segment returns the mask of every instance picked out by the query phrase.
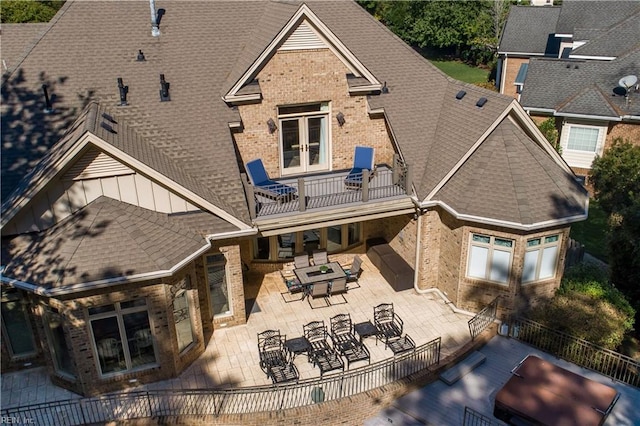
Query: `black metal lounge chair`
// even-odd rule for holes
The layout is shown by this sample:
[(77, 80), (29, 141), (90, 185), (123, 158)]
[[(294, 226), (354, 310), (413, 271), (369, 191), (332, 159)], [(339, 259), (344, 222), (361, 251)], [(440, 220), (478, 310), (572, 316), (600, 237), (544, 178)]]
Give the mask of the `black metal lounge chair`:
[(299, 377), (298, 371), (291, 358), (291, 353), (286, 350), (284, 346), (286, 336), (280, 334), (279, 330), (267, 330), (258, 334), (258, 344), (260, 359), (260, 368), (264, 371), (274, 384), (291, 381), (297, 381)]
[(347, 361), (348, 369), (352, 362), (362, 361), (365, 360), (370, 362), (370, 354), (365, 345), (358, 340), (355, 336), (351, 319), (349, 314), (340, 314), (330, 318), (331, 334), (331, 338), (334, 346)]
[(303, 326), (304, 336), (308, 341), (311, 347), (309, 351), (309, 361), (319, 368), (321, 376), (326, 372), (340, 369), (344, 372), (344, 364), (338, 352), (330, 346), (328, 341), (329, 337), (326, 326), (323, 321), (313, 321)]
[(245, 164), (248, 176), (254, 188), (255, 193), (262, 195), (269, 198), (275, 199), (279, 202), (293, 198), (297, 191), (294, 187), (284, 184), (278, 182), (270, 179), (265, 169), (261, 159), (255, 159)]

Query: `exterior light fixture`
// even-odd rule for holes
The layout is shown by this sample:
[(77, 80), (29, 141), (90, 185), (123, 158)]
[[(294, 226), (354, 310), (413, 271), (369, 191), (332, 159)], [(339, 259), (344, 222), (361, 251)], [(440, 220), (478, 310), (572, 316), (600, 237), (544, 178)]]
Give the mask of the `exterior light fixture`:
[(340, 127), (342, 127), (345, 123), (345, 118), (343, 113), (342, 112), (338, 112), (336, 116), (336, 119)]
[(271, 118), (270, 118), (267, 120), (267, 124), (268, 128), (270, 134), (272, 134), (276, 131), (277, 127), (273, 119)]

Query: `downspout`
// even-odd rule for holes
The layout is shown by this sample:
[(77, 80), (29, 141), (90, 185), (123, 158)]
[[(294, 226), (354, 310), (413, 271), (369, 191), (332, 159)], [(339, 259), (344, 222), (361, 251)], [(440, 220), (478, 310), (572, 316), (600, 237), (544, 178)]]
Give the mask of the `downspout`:
[(473, 317), (477, 314), (457, 308), (446, 296), (441, 290), (436, 287), (425, 289), (420, 289), (418, 285), (418, 267), (420, 263), (421, 242), (422, 212), (420, 208), (418, 211), (416, 242), (415, 268), (414, 279), (414, 290), (419, 294), (427, 294), (434, 293), (438, 295), (451, 309), (455, 313), (466, 315), (472, 317)]

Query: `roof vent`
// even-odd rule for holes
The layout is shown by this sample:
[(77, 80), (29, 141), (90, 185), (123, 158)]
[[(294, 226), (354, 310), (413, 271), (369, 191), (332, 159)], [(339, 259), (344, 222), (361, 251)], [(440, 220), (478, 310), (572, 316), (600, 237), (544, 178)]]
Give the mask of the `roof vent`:
[(567, 69), (570, 69), (571, 68), (571, 64), (567, 63), (566, 66)]
[(477, 101), (476, 105), (477, 107), (482, 108), (487, 101), (488, 101), (487, 98), (483, 97), (482, 97)]
[(579, 66), (576, 64), (574, 67), (574, 69), (579, 69)]
[(160, 83), (161, 87), (160, 92), (160, 98), (161, 102), (170, 101), (169, 91), (170, 85), (171, 84), (167, 82), (166, 83), (164, 74), (160, 74)]
[(117, 78), (118, 85), (120, 98), (120, 106), (125, 106), (129, 104), (127, 102), (128, 86), (124, 86), (122, 78)]
[(461, 100), (466, 95), (466, 91), (462, 90), (460, 90), (456, 95), (456, 99), (459, 100)]
[(385, 94), (389, 93), (389, 89), (388, 89), (386, 81), (383, 84), (383, 86), (381, 90), (382, 93)]
[(140, 62), (146, 61), (146, 59), (142, 50), (139, 50), (138, 53), (137, 57), (137, 61)]
[(155, 4), (155, 0), (150, 0), (150, 4), (151, 18), (152, 29), (151, 33), (153, 37), (158, 37), (160, 34), (160, 30), (159, 30), (157, 14)]
[(45, 84), (43, 84), (42, 87), (44, 93), (45, 103), (44, 113), (49, 113), (53, 112), (53, 109), (51, 100), (48, 91), (48, 86)]

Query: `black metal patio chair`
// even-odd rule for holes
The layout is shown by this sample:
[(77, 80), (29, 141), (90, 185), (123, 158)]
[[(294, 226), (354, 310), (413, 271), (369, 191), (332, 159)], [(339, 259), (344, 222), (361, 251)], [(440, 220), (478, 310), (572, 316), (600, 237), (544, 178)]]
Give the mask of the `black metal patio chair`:
[(370, 362), (370, 354), (366, 346), (358, 339), (355, 336), (351, 319), (350, 314), (338, 314), (330, 319), (331, 334), (331, 338), (333, 345), (347, 361), (347, 367), (350, 368), (350, 363), (365, 360)]
[(309, 361), (319, 368), (321, 377), (326, 372), (340, 369), (344, 372), (344, 364), (339, 354), (335, 349), (331, 347), (328, 340), (329, 336), (326, 326), (323, 321), (313, 321), (303, 326), (304, 335), (311, 347), (308, 352), (309, 356)]
[(280, 334), (280, 330), (267, 330), (258, 334), (258, 344), (260, 360), (260, 367), (274, 383), (279, 383), (299, 380), (299, 375), (298, 371), (292, 360), (292, 356), (290, 352), (285, 349), (284, 344), (286, 336)]
[(415, 342), (407, 335), (403, 335), (403, 320), (394, 312), (393, 303), (384, 303), (374, 307), (374, 324), (377, 330), (376, 337), (376, 343), (379, 339), (385, 343), (385, 349), (390, 348), (396, 354), (410, 350), (415, 348)]

